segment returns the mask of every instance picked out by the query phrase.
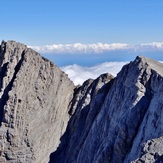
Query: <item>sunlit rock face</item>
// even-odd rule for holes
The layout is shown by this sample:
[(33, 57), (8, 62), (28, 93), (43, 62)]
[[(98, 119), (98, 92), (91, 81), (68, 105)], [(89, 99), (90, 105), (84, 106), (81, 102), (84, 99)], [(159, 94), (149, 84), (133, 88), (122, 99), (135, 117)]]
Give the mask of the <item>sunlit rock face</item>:
[(29, 162), (43, 163), (48, 162), (50, 153), (56, 149), (60, 142), (60, 138), (64, 132), (68, 121), (69, 120), (68, 107), (73, 94), (74, 84), (68, 79), (67, 75), (51, 62), (47, 60), (31, 49), (24, 45), (13, 41), (5, 42), (3, 42), (1, 46), (0, 57), (0, 62), (1, 66), (0, 73), (0, 140), (0, 162)]
[[(60, 146), (51, 156), (51, 162), (60, 162), (67, 163), (71, 162), (76, 163), (81, 163), (85, 162), (90, 163), (104, 163), (139, 162), (153, 162), (162, 159), (161, 155), (163, 154), (162, 142), (163, 130), (163, 112), (162, 108), (163, 104), (163, 65), (153, 60), (142, 57), (137, 57), (134, 61), (124, 66), (115, 79), (107, 78), (107, 82), (99, 90), (94, 86), (96, 82), (98, 88), (97, 80), (102, 81), (100, 78), (94, 81), (88, 81), (80, 88), (74, 97), (83, 97), (75, 99), (76, 103), (71, 106), (76, 108), (74, 113), (69, 122), (66, 132), (62, 138)], [(82, 96), (80, 92), (84, 93)]]
[(50, 61), (42, 57), (35, 51), (22, 44), (13, 41), (3, 42), (0, 47), (0, 144), (0, 162), (15, 163), (99, 163), (157, 162), (161, 162), (163, 158), (163, 88), (163, 64), (144, 57), (138, 57), (132, 62), (124, 66), (115, 79), (111, 74), (103, 74), (94, 80), (90, 79), (84, 82), (82, 86), (74, 86), (73, 82), (68, 78), (66, 74)]

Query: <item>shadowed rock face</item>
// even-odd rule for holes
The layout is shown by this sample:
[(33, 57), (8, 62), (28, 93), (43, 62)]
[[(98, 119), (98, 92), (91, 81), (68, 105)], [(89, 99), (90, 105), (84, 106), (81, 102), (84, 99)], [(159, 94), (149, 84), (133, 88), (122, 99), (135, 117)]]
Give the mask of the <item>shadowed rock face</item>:
[[(72, 107), (75, 111), (75, 112), (70, 121), (66, 131), (63, 137), (62, 137), (60, 146), (57, 151), (52, 154), (51, 157), (51, 161), (49, 162), (72, 162), (77, 161), (76, 158), (84, 144), (86, 139), (89, 134), (90, 130), (95, 122), (98, 115), (99, 113), (100, 115), (101, 108), (106, 97), (106, 95), (110, 88), (113, 82), (113, 76), (108, 74), (104, 74), (100, 76), (100, 77), (93, 81), (94, 80), (87, 80), (81, 87), (76, 90), (72, 103), (70, 110), (71, 111)], [(67, 157), (63, 157), (62, 153), (65, 153)], [(85, 155), (87, 155), (86, 152)]]
[(103, 74), (95, 80), (88, 80), (81, 86), (76, 87), (60, 69), (52, 63), (25, 45), (12, 41), (1, 43), (0, 50), (0, 146), (0, 162), (16, 163), (19, 162), (44, 163), (48, 162), (53, 163), (102, 163), (155, 162), (160, 163), (163, 158), (163, 101), (163, 65), (150, 59), (142, 57), (138, 57), (132, 62), (124, 66), (116, 78), (109, 74)]
[[(51, 156), (51, 162), (74, 163), (81, 163), (85, 162), (90, 163), (111, 163), (132, 162), (153, 162), (157, 160), (161, 160), (163, 152), (162, 148), (163, 124), (162, 126), (163, 118), (163, 112), (162, 108), (163, 104), (163, 97), (162, 93), (163, 89), (163, 65), (155, 61), (142, 57), (137, 57), (134, 61), (124, 67), (114, 80), (112, 80), (106, 84), (104, 84), (102, 88), (98, 90), (96, 94), (86, 93), (83, 94), (84, 99), (78, 100), (77, 104), (72, 103), (72, 107), (76, 107), (76, 111), (70, 120), (64, 136), (62, 137), (60, 146)], [(84, 88), (88, 93), (92, 84), (97, 82), (94, 81), (89, 84), (90, 82), (85, 83), (80, 89), (81, 93)], [(90, 96), (89, 100), (85, 100)], [(77, 93), (77, 97), (80, 93)]]
[(60, 137), (64, 132), (69, 119), (68, 106), (73, 95), (74, 85), (68, 78), (66, 74), (62, 72), (59, 68), (49, 61), (42, 57), (37, 53), (31, 49), (27, 48), (25, 45), (11, 41), (1, 44), (0, 59), (1, 66), (0, 73), (0, 143), (0, 162), (29, 162), (34, 162), (43, 163), (48, 162), (49, 156), (58, 146)]

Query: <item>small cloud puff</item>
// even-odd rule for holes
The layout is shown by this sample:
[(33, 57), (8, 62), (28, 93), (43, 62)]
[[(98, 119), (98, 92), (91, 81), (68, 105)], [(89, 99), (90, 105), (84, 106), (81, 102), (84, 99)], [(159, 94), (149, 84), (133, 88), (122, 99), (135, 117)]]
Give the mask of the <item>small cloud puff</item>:
[(93, 79), (97, 78), (99, 76), (104, 73), (109, 73), (113, 75), (114, 76), (118, 75), (117, 74), (125, 64), (129, 63), (127, 62), (104, 62), (106, 63), (99, 64), (95, 66), (91, 67), (88, 67), (77, 65), (76, 64), (62, 67), (61, 68), (67, 75), (68, 73), (69, 78), (73, 81), (75, 85), (81, 84), (85, 81), (90, 78)]

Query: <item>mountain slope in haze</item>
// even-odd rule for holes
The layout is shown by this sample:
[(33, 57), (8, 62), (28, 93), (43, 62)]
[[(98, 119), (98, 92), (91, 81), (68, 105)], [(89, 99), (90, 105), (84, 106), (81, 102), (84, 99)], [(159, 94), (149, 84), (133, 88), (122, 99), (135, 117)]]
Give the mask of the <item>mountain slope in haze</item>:
[(95, 80), (88, 79), (82, 86), (75, 87), (73, 83), (68, 79), (67, 75), (51, 62), (41, 56), (36, 52), (24, 45), (13, 41), (10, 41), (1, 43), (0, 50), (0, 146), (0, 162), (15, 163), (44, 163), (48, 162), (53, 163), (101, 163), (156, 162), (161, 162), (163, 157), (163, 100), (163, 64), (144, 57), (138, 57), (133, 61), (123, 67), (115, 79), (111, 74), (104, 74), (100, 76)]

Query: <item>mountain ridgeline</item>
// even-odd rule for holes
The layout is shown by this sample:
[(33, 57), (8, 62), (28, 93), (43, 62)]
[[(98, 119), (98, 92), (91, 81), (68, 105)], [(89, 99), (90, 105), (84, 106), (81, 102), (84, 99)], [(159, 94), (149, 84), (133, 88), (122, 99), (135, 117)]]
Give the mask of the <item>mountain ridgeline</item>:
[(139, 56), (133, 61), (123, 67), (115, 78), (110, 74), (103, 74), (94, 80), (90, 79), (84, 82), (82, 86), (75, 86), (65, 73), (50, 61), (42, 57), (38, 53), (24, 45), (13, 41), (3, 42), (0, 47), (0, 162), (15, 163), (112, 163), (127, 163), (131, 162), (135, 163), (148, 162), (162, 163), (163, 157), (163, 64), (148, 58)]

